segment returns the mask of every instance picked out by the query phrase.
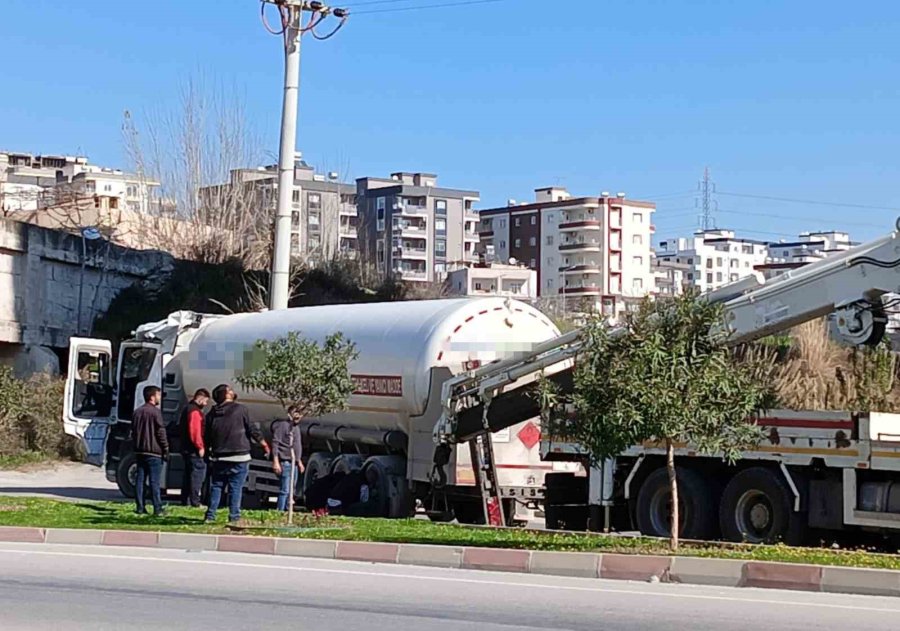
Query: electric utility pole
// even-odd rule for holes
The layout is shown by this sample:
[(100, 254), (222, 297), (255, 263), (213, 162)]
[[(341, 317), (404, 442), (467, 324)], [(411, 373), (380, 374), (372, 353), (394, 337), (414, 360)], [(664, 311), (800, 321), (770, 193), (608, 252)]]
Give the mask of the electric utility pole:
[(703, 180), (699, 183), (699, 187), (701, 194), (702, 222), (702, 228), (704, 231), (709, 230), (715, 226), (715, 219), (712, 212), (716, 209), (716, 202), (711, 197), (715, 190), (715, 184), (711, 181), (708, 166), (704, 170)]
[[(284, 84), (278, 170), (278, 190), (274, 237), (274, 247), (270, 279), (269, 298), (269, 309), (287, 309), (290, 293), (291, 215), (298, 108), (301, 36), (308, 32), (317, 39), (323, 40), (331, 37), (342, 27), (348, 16), (347, 10), (327, 7), (323, 2), (302, 0), (261, 0), (262, 21), (270, 33), (283, 36), (285, 55)], [(267, 5), (273, 5), (277, 8), (281, 21), (280, 30), (270, 28), (266, 20), (265, 11)], [(315, 30), (330, 14), (340, 19), (340, 23), (327, 35), (320, 35)], [(303, 25), (304, 12), (309, 14), (308, 24)]]

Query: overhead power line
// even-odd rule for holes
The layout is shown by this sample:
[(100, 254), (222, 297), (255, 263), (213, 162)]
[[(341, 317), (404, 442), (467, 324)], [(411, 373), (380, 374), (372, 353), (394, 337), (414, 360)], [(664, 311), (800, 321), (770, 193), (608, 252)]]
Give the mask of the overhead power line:
[(361, 11), (351, 11), (353, 15), (402, 12), (429, 9), (434, 9), (483, 4), (502, 2), (506, 0), (466, 0), (462, 1), (404, 7), (365, 10)]
[(720, 195), (736, 197), (793, 203), (839, 207), (879, 210), (886, 210), (900, 212), (900, 207), (883, 206), (862, 204), (834, 202), (804, 199), (740, 193), (715, 191)]

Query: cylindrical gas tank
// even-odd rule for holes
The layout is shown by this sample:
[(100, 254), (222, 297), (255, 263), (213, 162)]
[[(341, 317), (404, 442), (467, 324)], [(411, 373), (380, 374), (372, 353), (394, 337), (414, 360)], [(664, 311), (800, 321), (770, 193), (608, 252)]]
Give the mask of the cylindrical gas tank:
[(559, 335), (558, 329), (547, 316), (525, 303), (501, 298), (482, 298), (332, 305), (233, 315), (212, 321), (202, 327), (189, 344), (186, 361), (181, 361), (183, 379), (187, 393), (201, 387), (211, 389), (221, 383), (231, 383), (242, 402), (250, 407), (256, 421), (284, 414), (277, 402), (261, 392), (243, 390), (235, 378), (242, 373), (245, 358), (259, 339), (272, 340), (293, 331), (306, 338), (321, 342), (329, 335), (339, 332), (356, 345), (358, 357), (349, 367), (357, 386), (348, 401), (349, 409), (322, 421), (383, 430), (396, 429), (409, 433), (409, 418), (424, 413), (429, 394), (432, 367), (445, 367), (455, 374), (472, 367), (529, 350), (533, 345)]

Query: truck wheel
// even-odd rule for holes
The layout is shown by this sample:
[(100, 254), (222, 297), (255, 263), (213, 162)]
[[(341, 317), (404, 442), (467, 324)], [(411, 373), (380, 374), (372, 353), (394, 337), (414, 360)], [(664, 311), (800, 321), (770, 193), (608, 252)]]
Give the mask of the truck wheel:
[(365, 457), (357, 454), (341, 454), (332, 461), (330, 472), (333, 473), (341, 473), (348, 474), (361, 469), (365, 462)]
[(126, 498), (133, 499), (135, 496), (135, 485), (137, 469), (137, 463), (135, 453), (129, 453), (120, 459), (116, 471), (116, 482), (120, 491)]
[[(699, 474), (689, 469), (680, 469), (676, 467), (679, 500), (680, 536), (687, 539), (708, 539), (713, 536), (715, 528), (715, 505), (707, 484)], [(652, 472), (644, 482), (638, 495), (636, 511), (637, 524), (641, 533), (648, 536), (663, 537), (670, 537), (671, 496), (667, 469), (663, 467)]]
[(740, 472), (733, 477), (727, 485), (722, 496), (719, 514), (719, 519), (723, 537), (729, 541), (757, 543), (774, 543), (780, 541), (790, 544), (800, 543), (803, 537), (804, 521), (801, 515), (793, 512), (793, 494), (779, 472), (761, 467), (753, 467)]
[(407, 486), (406, 477), (406, 462), (404, 458), (397, 456), (372, 456), (366, 460), (363, 469), (369, 488), (370, 497), (369, 504), (372, 508), (373, 516), (392, 518), (404, 518), (409, 517), (413, 510), (412, 497)]
[(311, 455), (306, 465), (302, 486), (304, 498), (306, 496), (306, 492), (315, 481), (326, 476), (330, 473), (332, 462), (335, 458), (334, 454), (326, 452), (316, 452)]

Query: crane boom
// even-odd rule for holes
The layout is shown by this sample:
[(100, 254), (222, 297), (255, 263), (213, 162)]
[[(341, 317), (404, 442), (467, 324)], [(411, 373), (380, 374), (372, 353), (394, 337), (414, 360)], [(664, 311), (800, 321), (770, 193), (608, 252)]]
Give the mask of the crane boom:
[[(883, 298), (885, 294), (900, 293), (900, 223), (898, 219), (897, 230), (880, 238), (768, 280), (757, 272), (738, 281), (702, 295), (700, 299), (723, 304), (724, 321), (712, 334), (726, 335), (727, 345), (746, 343), (829, 314), (834, 336), (852, 345), (874, 345), (882, 339), (887, 322)], [(535, 346), (531, 350), (459, 375), (445, 382), (442, 391), (442, 416), (434, 428), (435, 454), (435, 471), (440, 473), (449, 445), (475, 439), (482, 451), (481, 465), (488, 470), (491, 459), (490, 440), (483, 446), (482, 437), (538, 415), (538, 405), (523, 387), (545, 374), (565, 390), (572, 388), (572, 361), (582, 347), (581, 330), (576, 330)], [(483, 470), (481, 478), (490, 478), (490, 471)], [(625, 332), (621, 327), (612, 331)]]

